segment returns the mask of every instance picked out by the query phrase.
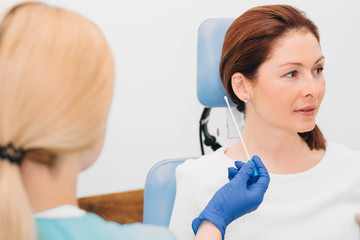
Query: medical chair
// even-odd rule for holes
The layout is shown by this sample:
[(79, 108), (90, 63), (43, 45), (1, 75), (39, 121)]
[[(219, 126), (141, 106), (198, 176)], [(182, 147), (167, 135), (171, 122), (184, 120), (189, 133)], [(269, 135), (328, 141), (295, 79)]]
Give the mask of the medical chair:
[[(204, 136), (204, 141), (205, 145), (209, 146), (214, 150), (220, 147), (215, 138), (208, 133), (207, 127), (210, 111), (212, 107), (227, 107), (224, 98), (226, 92), (221, 83), (219, 75), (219, 65), (224, 37), (227, 30), (234, 19), (221, 18), (215, 19), (206, 19), (200, 26), (198, 32), (197, 76), (197, 95), (199, 100), (205, 107), (200, 120), (200, 141), (202, 153), (203, 154), (202, 136)], [(148, 224), (159, 225), (168, 227), (172, 211), (175, 198), (176, 188), (175, 170), (178, 165), (184, 162), (187, 158), (175, 159), (164, 160), (156, 164), (150, 170), (147, 176), (144, 191), (143, 223)]]

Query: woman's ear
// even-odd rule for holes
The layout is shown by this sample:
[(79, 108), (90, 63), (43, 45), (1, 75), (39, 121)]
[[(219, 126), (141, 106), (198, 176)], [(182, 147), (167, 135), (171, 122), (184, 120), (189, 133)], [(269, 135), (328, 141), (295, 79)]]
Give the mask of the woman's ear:
[(245, 99), (249, 100), (250, 99), (250, 95), (248, 85), (245, 77), (242, 73), (236, 72), (238, 73), (234, 73), (231, 78), (231, 82), (232, 88), (235, 94), (240, 100), (244, 101)]

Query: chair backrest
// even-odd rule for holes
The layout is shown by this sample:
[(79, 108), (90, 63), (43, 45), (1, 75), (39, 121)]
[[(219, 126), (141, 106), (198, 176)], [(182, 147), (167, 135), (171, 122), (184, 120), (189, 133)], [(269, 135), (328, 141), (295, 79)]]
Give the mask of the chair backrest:
[(146, 180), (144, 191), (144, 200), (143, 219), (143, 223), (148, 224), (166, 226), (166, 228), (169, 224), (174, 202), (175, 199), (176, 187), (175, 170), (178, 165), (184, 162), (187, 158), (164, 160), (156, 164), (152, 167), (148, 173)]
[[(224, 37), (228, 28), (234, 19), (224, 18), (219, 18), (215, 19), (207, 19), (200, 25), (198, 33), (198, 46), (197, 69), (197, 91), (199, 102), (208, 107), (227, 107), (223, 97), (227, 94), (221, 83), (219, 75), (219, 65)], [(165, 160), (158, 163), (150, 170), (147, 176), (144, 191), (143, 223), (157, 225), (168, 226), (169, 224), (175, 198), (176, 189), (175, 168), (186, 159), (173, 159), (171, 160)], [(230, 101), (233, 106), (235, 105)]]
[[(197, 96), (201, 104), (207, 107), (226, 107), (226, 103), (224, 100), (224, 96), (228, 96), (221, 82), (219, 72), (219, 66), (224, 38), (228, 28), (234, 20), (233, 18), (213, 18), (203, 21), (198, 30), (198, 41), (197, 64)], [(229, 97), (230, 105), (235, 106), (231, 101)]]

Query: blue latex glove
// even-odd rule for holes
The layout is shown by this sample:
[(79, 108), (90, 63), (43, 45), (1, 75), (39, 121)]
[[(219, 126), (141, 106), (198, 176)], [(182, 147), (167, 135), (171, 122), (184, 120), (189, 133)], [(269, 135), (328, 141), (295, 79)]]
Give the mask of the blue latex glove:
[[(254, 156), (251, 161), (244, 163), (239, 161), (235, 163), (237, 169), (233, 168), (229, 168), (229, 176), (230, 181), (217, 191), (206, 207), (202, 212), (199, 217), (193, 220), (192, 227), (196, 236), (196, 234), (201, 222), (205, 220), (212, 222), (222, 233), (222, 239), (224, 236), (226, 227), (234, 220), (242, 216), (243, 215), (256, 210), (262, 201), (270, 180), (268, 172), (258, 156)], [(259, 174), (256, 178), (252, 176), (256, 165)]]
[[(228, 179), (231, 181), (235, 176), (241, 168), (245, 163), (241, 161), (235, 161), (235, 164), (236, 168), (234, 167), (229, 167), (228, 170)], [(248, 186), (257, 181), (258, 177), (259, 179), (258, 172), (257, 175), (253, 174), (250, 178), (247, 183)], [(258, 156), (254, 156), (254, 157), (259, 158)]]

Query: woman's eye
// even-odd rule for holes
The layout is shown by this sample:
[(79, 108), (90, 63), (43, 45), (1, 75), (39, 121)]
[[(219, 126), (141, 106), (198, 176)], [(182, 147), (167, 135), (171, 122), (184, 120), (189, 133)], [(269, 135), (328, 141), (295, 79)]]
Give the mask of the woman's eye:
[(288, 73), (284, 76), (290, 77), (288, 78), (292, 78), (296, 77), (298, 72), (297, 71), (293, 71)]
[(319, 67), (317, 68), (316, 69), (316, 74), (321, 74), (322, 73), (324, 68), (323, 67)]

